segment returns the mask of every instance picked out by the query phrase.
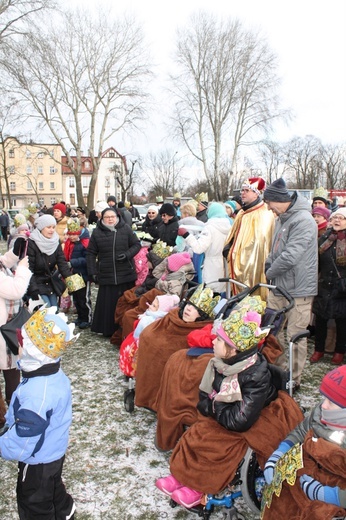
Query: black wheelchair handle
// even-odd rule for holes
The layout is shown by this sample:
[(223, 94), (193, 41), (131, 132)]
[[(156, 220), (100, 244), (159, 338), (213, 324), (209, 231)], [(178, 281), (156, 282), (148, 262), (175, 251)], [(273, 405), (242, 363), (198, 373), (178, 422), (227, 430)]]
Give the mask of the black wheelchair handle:
[(291, 343), (295, 343), (299, 340), (303, 338), (309, 338), (310, 336), (310, 332), (309, 330), (305, 330), (292, 336), (290, 340)]

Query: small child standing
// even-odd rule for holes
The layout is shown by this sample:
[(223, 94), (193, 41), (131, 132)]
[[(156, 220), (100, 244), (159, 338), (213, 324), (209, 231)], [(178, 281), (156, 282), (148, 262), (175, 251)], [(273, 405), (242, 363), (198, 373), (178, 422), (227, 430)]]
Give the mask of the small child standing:
[(57, 307), (39, 309), (24, 325), (21, 330), (21, 340), (22, 346), (19, 350), (19, 359), (18, 364), (23, 378), (12, 397), (9, 409), (6, 415), (6, 423), (0, 438), (0, 453), (3, 458), (9, 460), (18, 460), (17, 501), (20, 520), (30, 520), (37, 517), (43, 520), (70, 520), (74, 518), (75, 505), (71, 496), (67, 493), (61, 478), (63, 464), (68, 443), (69, 429), (72, 419), (71, 389), (69, 380), (60, 367), (60, 357), (65, 348), (77, 339), (73, 334), (74, 324), (67, 324), (67, 319), (62, 313), (56, 314)]
[(131, 333), (125, 338), (120, 347), (119, 364), (121, 370), (127, 377), (135, 377), (137, 361), (137, 353), (140, 334), (144, 329), (146, 327), (155, 321), (164, 317), (167, 313), (178, 305), (180, 300), (178, 296), (169, 294), (157, 296), (151, 304), (147, 304), (148, 308), (143, 314), (138, 316), (139, 320), (135, 322), (133, 332)]
[(77, 313), (78, 317), (75, 323), (81, 330), (90, 327), (92, 319), (92, 312), (91, 295), (90, 282), (88, 281), (88, 277), (86, 261), (86, 250), (88, 246), (90, 237), (88, 229), (80, 226), (79, 220), (70, 218), (67, 222), (67, 238), (64, 249), (64, 254), (67, 261), (70, 262), (73, 273), (81, 275), (85, 283), (85, 287), (73, 292), (73, 300)]

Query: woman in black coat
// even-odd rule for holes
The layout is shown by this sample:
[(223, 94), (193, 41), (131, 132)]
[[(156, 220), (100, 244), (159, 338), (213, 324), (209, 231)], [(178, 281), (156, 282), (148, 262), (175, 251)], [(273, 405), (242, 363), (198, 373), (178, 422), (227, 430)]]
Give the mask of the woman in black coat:
[(142, 231), (151, 235), (154, 239), (158, 239), (159, 237), (158, 229), (162, 222), (161, 216), (159, 214), (159, 207), (154, 205), (150, 205), (148, 209), (146, 217), (142, 225)]
[(335, 351), (331, 361), (334, 364), (339, 365), (343, 364), (344, 356), (346, 349), (346, 323), (345, 319), (346, 313), (346, 208), (340, 208), (332, 214), (330, 219), (332, 226), (319, 240), (319, 267), (320, 275), (318, 287), (318, 294), (315, 298), (313, 303), (312, 310), (316, 317), (315, 340), (315, 353), (310, 357), (310, 362), (315, 363), (323, 358), (326, 338), (327, 334), (327, 324), (329, 319), (334, 319), (336, 324), (336, 342)]
[(62, 294), (57, 294), (56, 289), (53, 285), (52, 280), (52, 275), (57, 269), (62, 278), (67, 278), (72, 274), (61, 247), (58, 234), (55, 230), (56, 224), (55, 218), (51, 215), (45, 214), (36, 219), (35, 224), (35, 228), (32, 232), (28, 241), (28, 248), (27, 252), (29, 260), (29, 269), (33, 272), (27, 293), (33, 300), (37, 300), (39, 296), (50, 306), (57, 306), (58, 298)]
[(159, 213), (162, 219), (162, 222), (158, 228), (158, 236), (160, 240), (164, 242), (169, 246), (175, 246), (177, 236), (179, 227), (179, 219), (176, 214), (176, 211), (173, 205), (169, 203), (165, 203), (160, 207)]
[(114, 321), (115, 308), (119, 297), (127, 290), (134, 286), (137, 276), (133, 258), (141, 248), (140, 242), (132, 230), (112, 208), (107, 208), (102, 212), (102, 216), (91, 236), (86, 255), (88, 274), (95, 283), (99, 284), (99, 287), (91, 331), (101, 333), (107, 337), (112, 336), (117, 327)]

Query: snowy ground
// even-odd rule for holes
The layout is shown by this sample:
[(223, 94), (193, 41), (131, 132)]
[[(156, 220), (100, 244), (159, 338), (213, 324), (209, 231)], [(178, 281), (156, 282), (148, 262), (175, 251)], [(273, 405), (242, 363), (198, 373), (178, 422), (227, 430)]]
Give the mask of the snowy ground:
[[(76, 520), (182, 519), (198, 518), (195, 514), (178, 507), (173, 510), (169, 505), (169, 500), (155, 488), (154, 483), (157, 478), (168, 475), (169, 454), (161, 454), (154, 448), (155, 416), (147, 410), (137, 409), (131, 414), (125, 412), (123, 404), (123, 393), (126, 388), (123, 377), (118, 368), (118, 349), (106, 339), (87, 330), (82, 332), (78, 341), (65, 354), (62, 361), (62, 367), (71, 380), (73, 391), (73, 422), (70, 433), (70, 442), (63, 475), (68, 489), (74, 498), (77, 505)], [(1, 461), (0, 472), (1, 485), (0, 496), (0, 519), (5, 520), (17, 519), (15, 492), (16, 462)], [(306, 410), (319, 399), (318, 385), (325, 373), (332, 368), (328, 361), (314, 365), (307, 363), (301, 389), (296, 398)], [(239, 500), (238, 505), (247, 520), (256, 518)], [(221, 510), (213, 514), (211, 518), (222, 519)]]

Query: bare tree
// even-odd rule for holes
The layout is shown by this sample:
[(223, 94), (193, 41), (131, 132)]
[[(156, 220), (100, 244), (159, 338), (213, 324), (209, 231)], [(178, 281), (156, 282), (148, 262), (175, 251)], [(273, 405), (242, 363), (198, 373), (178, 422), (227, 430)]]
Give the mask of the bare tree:
[(25, 26), (23, 22), (31, 21), (38, 13), (47, 9), (55, 8), (56, 4), (53, 0), (0, 0), (0, 44), (6, 39), (25, 32)]
[(166, 197), (172, 195), (177, 191), (181, 191), (184, 192), (185, 179), (182, 178), (182, 171), (184, 167), (179, 158), (176, 157), (177, 153), (167, 149), (155, 154), (152, 152), (146, 162), (141, 166), (143, 173), (142, 177), (145, 177), (150, 187), (150, 191), (153, 196), (160, 196)]
[(264, 166), (265, 170), (265, 178), (268, 184), (272, 183), (277, 178), (284, 173), (283, 166), (284, 157), (282, 144), (269, 140), (265, 140), (258, 144), (259, 157), (261, 161)]
[(279, 107), (277, 92), (279, 81), (276, 73), (277, 61), (264, 39), (258, 34), (245, 29), (239, 21), (230, 19), (220, 22), (209, 14), (201, 13), (192, 17), (190, 25), (178, 31), (177, 52), (176, 59), (180, 72), (172, 77), (173, 86), (172, 91), (177, 99), (173, 121), (175, 133), (184, 143), (196, 159), (202, 163), (205, 175), (217, 198), (220, 198), (219, 188), (220, 162), (225, 151), (231, 154), (231, 173), (236, 169), (237, 156), (240, 145), (249, 144), (258, 132), (264, 132), (269, 129), (274, 118), (282, 117), (284, 113)]
[(322, 169), (325, 181), (321, 184), (328, 189), (345, 189), (346, 165), (346, 144), (337, 144), (333, 145), (329, 145), (321, 145), (320, 150)]
[(299, 189), (310, 189), (321, 184), (321, 159), (319, 151), (321, 146), (320, 140), (313, 136), (309, 135), (304, 138), (296, 137), (290, 140), (284, 147), (284, 161), (286, 170), (291, 176), (292, 187), (295, 187)]
[[(7, 86), (9, 91), (16, 94), (22, 105), (23, 116), (36, 121), (38, 131), (48, 131), (67, 157), (68, 165), (75, 177), (78, 205), (84, 205), (81, 181), (82, 157), (85, 146), (93, 162), (93, 171), (86, 206), (93, 207), (95, 189), (104, 143), (121, 129), (126, 130), (144, 116), (146, 95), (144, 81), (150, 76), (148, 56), (140, 27), (131, 19), (119, 16), (115, 22), (111, 20), (110, 14), (101, 10), (98, 18), (84, 10), (81, 12), (67, 12), (61, 15), (60, 23), (56, 20), (46, 28), (34, 26), (19, 42), (11, 42), (1, 57), (1, 65), (8, 79)], [(76, 155), (76, 161), (71, 160)]]
[(121, 200), (125, 202), (128, 198), (128, 195), (132, 190), (135, 183), (138, 179), (138, 174), (135, 168), (138, 161), (136, 160), (131, 160), (131, 165), (130, 170), (125, 157), (122, 157), (123, 163), (125, 166), (125, 168), (120, 168), (119, 164), (115, 164), (110, 170), (114, 175), (118, 184), (119, 184), (121, 191)]

